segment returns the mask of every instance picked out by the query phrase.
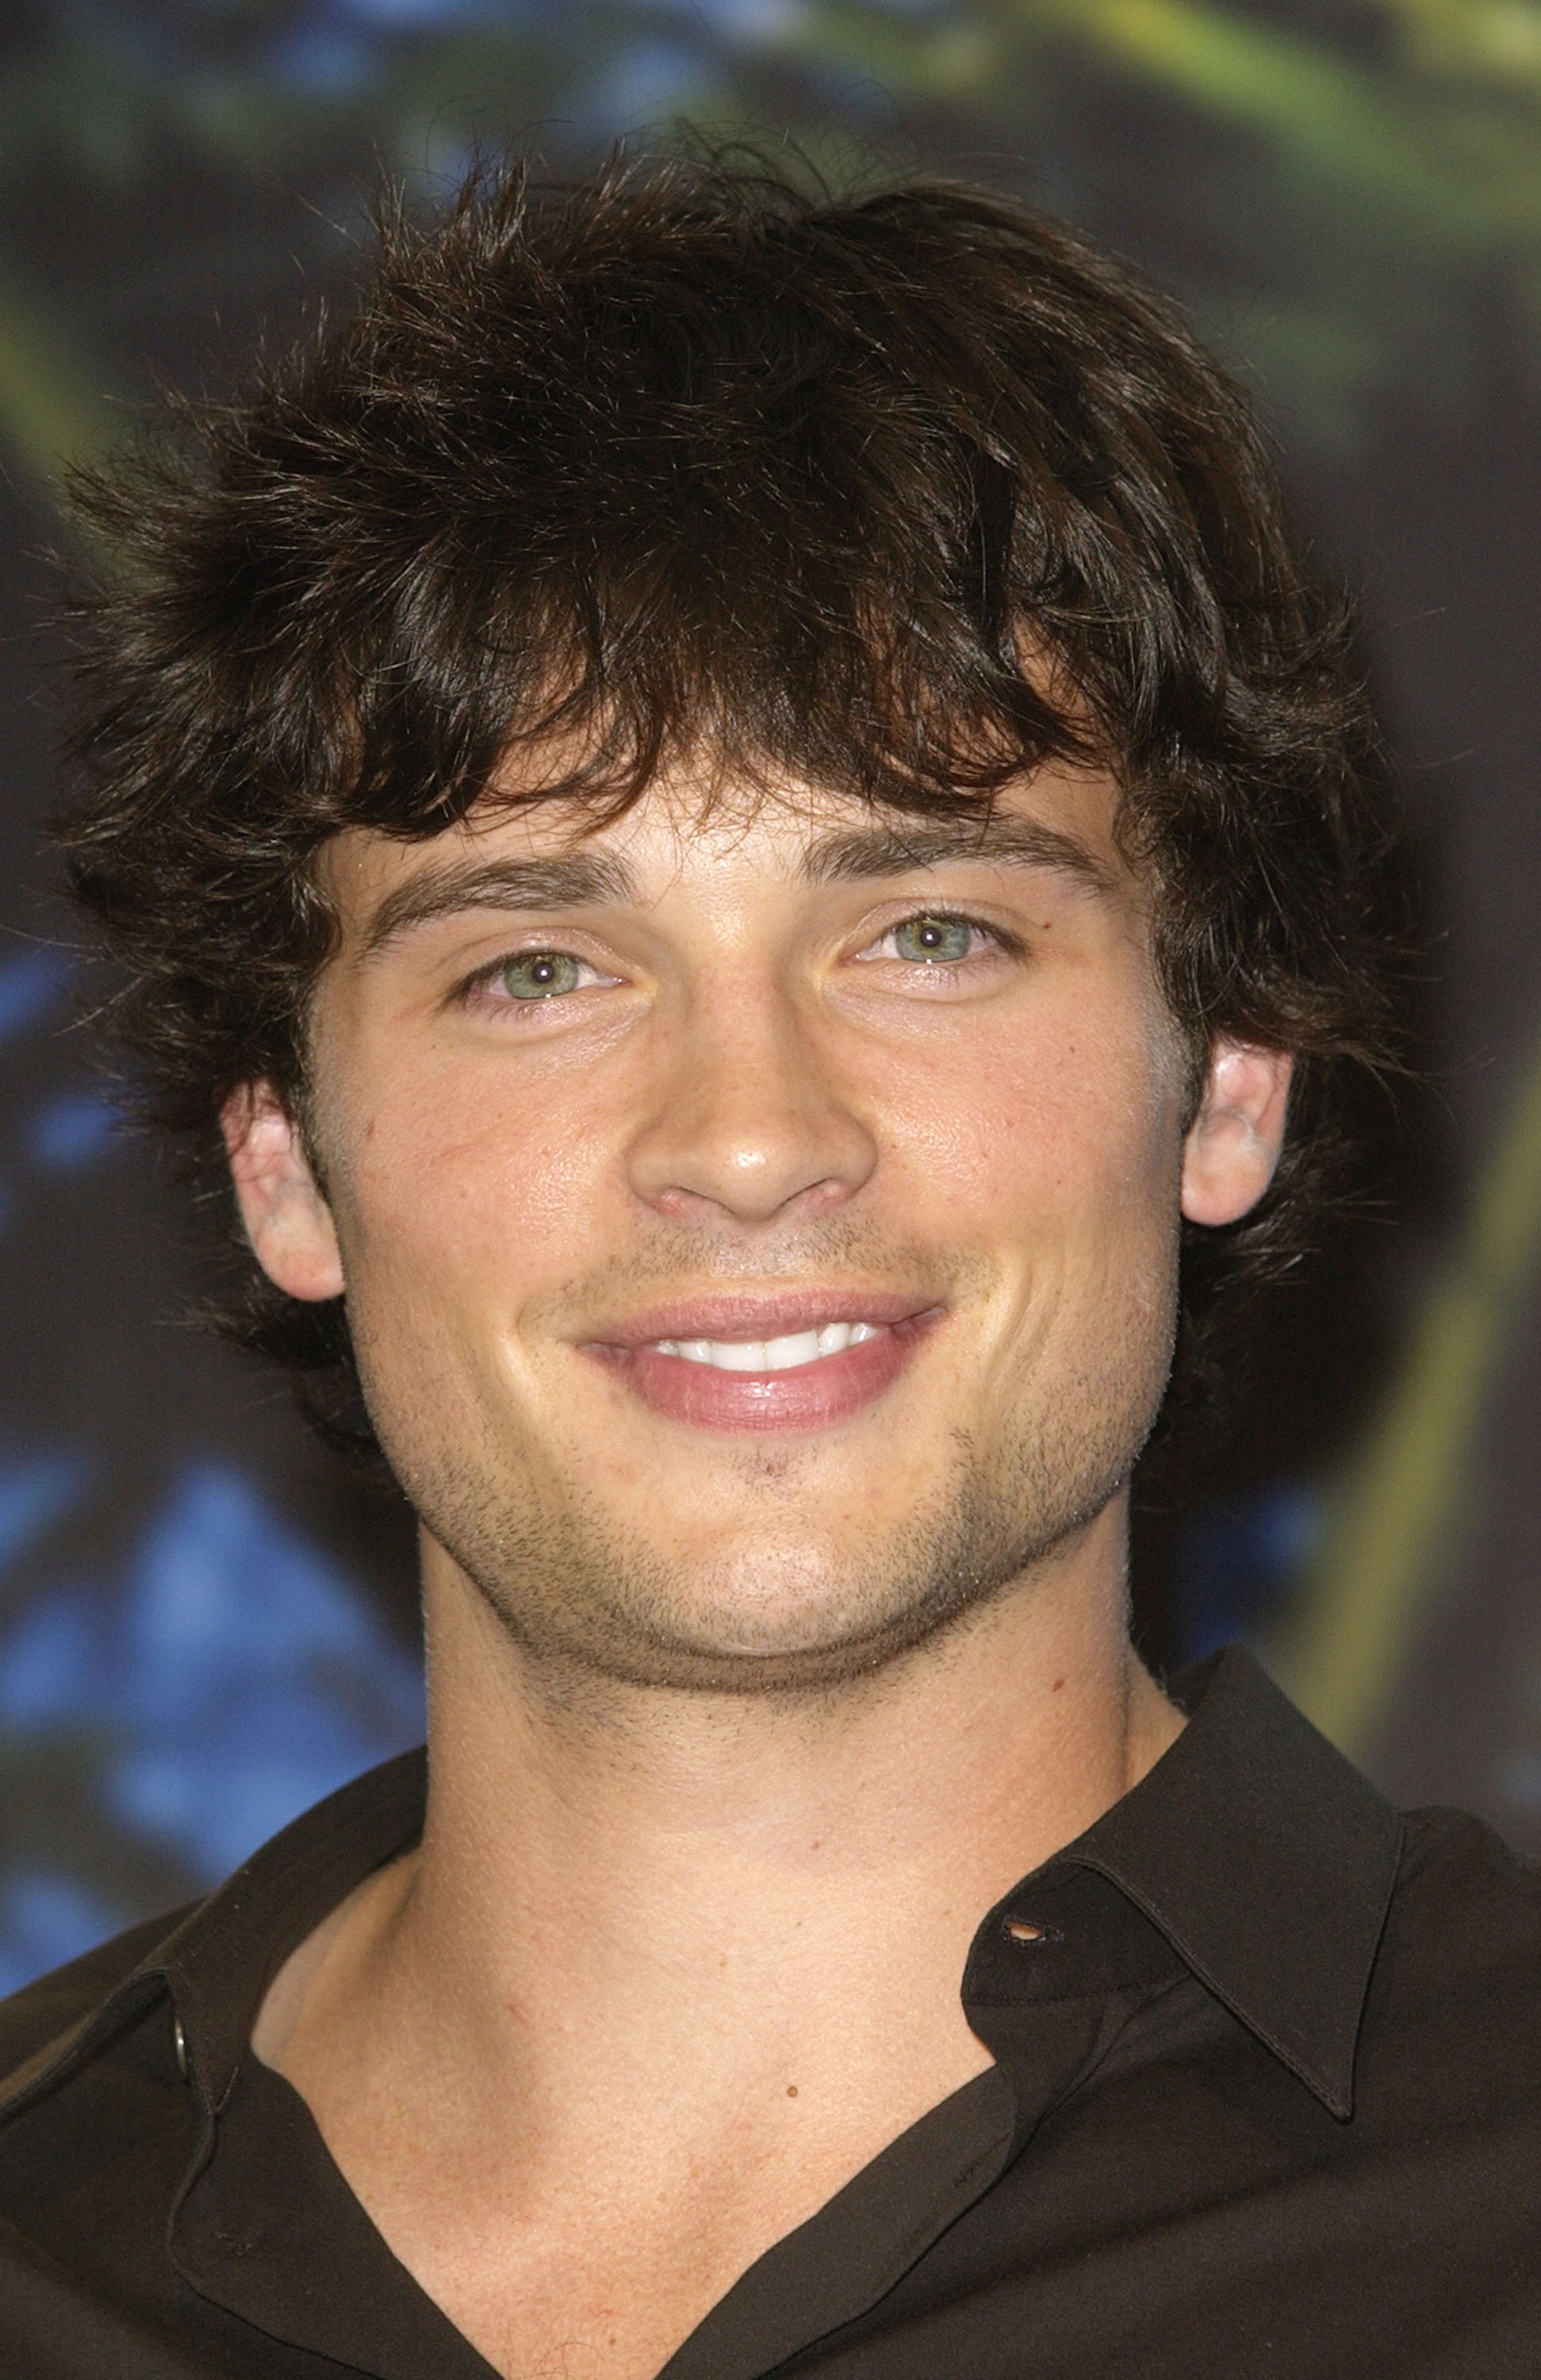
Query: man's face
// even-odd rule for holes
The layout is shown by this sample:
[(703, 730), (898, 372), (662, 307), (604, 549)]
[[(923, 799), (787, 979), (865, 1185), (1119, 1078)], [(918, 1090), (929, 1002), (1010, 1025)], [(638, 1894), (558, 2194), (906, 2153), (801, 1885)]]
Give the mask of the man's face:
[(557, 806), (483, 815), (427, 844), (350, 832), (326, 856), (344, 933), (314, 1007), (312, 1123), (326, 1204), (297, 1182), (275, 1233), (237, 1157), (247, 1218), (269, 1270), (301, 1295), (346, 1292), (367, 1396), (383, 1447), (431, 1537), (530, 1646), (634, 1681), (746, 1689), (816, 1683), (879, 1664), (1072, 1544), (1118, 1494), (1159, 1403), (1169, 1362), (1189, 1082), (1185, 1053), (1153, 977), (1145, 895), (1116, 849), (1110, 783), (1050, 770), (1001, 799), (989, 831), (876, 814), (853, 801), (792, 792), (704, 810), (689, 782), (661, 782), (622, 820), (594, 834)]

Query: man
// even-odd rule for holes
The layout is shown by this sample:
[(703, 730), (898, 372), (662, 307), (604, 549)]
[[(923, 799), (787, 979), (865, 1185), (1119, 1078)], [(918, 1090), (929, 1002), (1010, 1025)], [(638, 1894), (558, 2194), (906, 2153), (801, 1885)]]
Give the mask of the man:
[(1519, 2374), (1541, 2364), (1535, 1888), (1474, 1822), (1434, 1813), (1405, 1827), (1237, 1654), (1162, 1691), (1126, 1636), (1126, 1485), (1167, 1385), (1189, 1239), (1280, 1245), (1313, 1152), (1289, 1088), (1384, 1038), (1365, 886), (1378, 831), (1341, 619), (1305, 589), (1243, 401), (1127, 274), (1006, 200), (928, 185), (831, 200), (755, 174), (657, 165), (543, 194), (483, 183), (424, 234), (393, 223), (358, 315), (93, 500), (134, 568), (100, 609), (74, 876), (126, 969), (118, 1018), (165, 1120), (223, 1139), (245, 1233), (231, 1327), (352, 1392), (420, 1519), (431, 1699), (429, 1768), (399, 1761), (305, 1817), (200, 1909), (143, 1927), (14, 2000), (4, 2016), (0, 2336), (25, 2374), (750, 2380), (752, 2375)]

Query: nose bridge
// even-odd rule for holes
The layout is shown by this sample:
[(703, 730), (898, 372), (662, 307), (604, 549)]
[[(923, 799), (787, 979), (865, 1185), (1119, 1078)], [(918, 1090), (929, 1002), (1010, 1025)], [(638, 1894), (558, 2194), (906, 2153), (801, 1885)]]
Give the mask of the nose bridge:
[(632, 1186), (650, 1203), (681, 1212), (705, 1202), (741, 1220), (761, 1220), (779, 1213), (793, 1201), (813, 1202), (822, 1210), (841, 1203), (868, 1178), (877, 1153), (869, 1134), (835, 1081), (813, 1022), (770, 973), (745, 965), (698, 988), (683, 1005), (653, 1105), (629, 1152)]

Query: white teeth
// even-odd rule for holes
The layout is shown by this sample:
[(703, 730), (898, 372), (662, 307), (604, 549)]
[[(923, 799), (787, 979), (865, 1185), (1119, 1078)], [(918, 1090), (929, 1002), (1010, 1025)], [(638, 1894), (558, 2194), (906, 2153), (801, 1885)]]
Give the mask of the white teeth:
[(765, 1368), (769, 1370), (787, 1369), (819, 1360), (820, 1354), (820, 1335), (816, 1330), (784, 1336), (765, 1342)]
[(880, 1327), (863, 1323), (834, 1322), (818, 1330), (788, 1334), (762, 1342), (661, 1341), (655, 1343), (657, 1352), (724, 1370), (750, 1373), (772, 1372), (797, 1367), (839, 1353), (875, 1337)]

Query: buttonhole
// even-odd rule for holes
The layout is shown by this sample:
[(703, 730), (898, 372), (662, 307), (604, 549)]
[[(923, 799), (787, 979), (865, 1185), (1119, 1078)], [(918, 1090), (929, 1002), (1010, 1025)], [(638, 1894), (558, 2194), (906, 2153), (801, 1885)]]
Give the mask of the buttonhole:
[(1007, 1937), (1016, 1943), (1030, 1947), (1037, 1947), (1062, 1939), (1059, 1929), (1020, 1918), (1008, 1918), (1003, 1921), (1003, 1930)]

